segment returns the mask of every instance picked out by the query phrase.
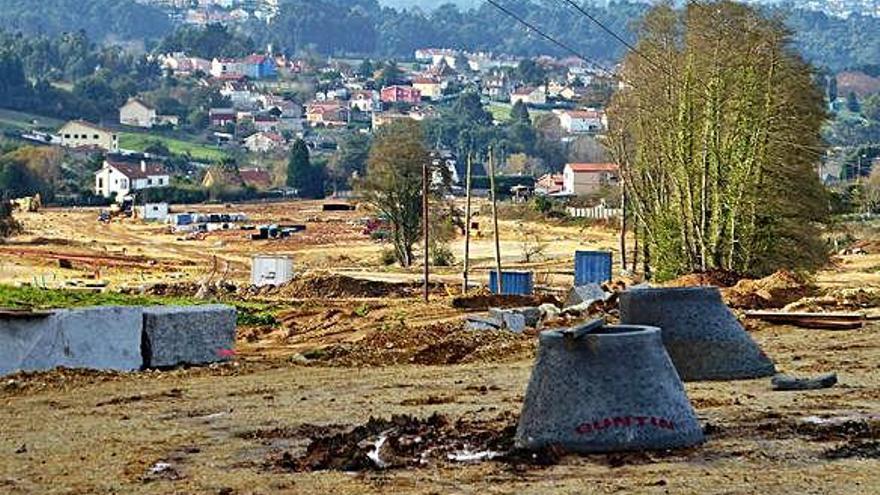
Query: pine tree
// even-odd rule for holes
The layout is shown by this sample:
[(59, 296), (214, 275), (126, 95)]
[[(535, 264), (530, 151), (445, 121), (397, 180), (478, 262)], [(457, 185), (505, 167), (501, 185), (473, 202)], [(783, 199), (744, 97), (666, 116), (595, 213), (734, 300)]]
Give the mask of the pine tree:
[(302, 139), (298, 139), (294, 143), (291, 150), (288, 162), (286, 183), (290, 187), (297, 189), (299, 196), (305, 198), (322, 198), (324, 195), (324, 180), (322, 167), (311, 163), (309, 151), (306, 144)]

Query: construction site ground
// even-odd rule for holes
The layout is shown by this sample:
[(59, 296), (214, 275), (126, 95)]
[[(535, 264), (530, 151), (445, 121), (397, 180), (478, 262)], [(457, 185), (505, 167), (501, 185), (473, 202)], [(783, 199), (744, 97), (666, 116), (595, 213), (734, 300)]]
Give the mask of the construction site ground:
[[(783, 372), (805, 377), (836, 371), (840, 384), (820, 391), (772, 392), (769, 379), (687, 383), (686, 389), (708, 436), (705, 444), (685, 450), (580, 456), (544, 451), (535, 457), (485, 455), (509, 447), (534, 357), (536, 335), (465, 331), (463, 315), (494, 305), (518, 305), (530, 301), (493, 299), (481, 293), (468, 299), (457, 298), (459, 277), (453, 268), (441, 273), (429, 304), (419, 301), (418, 272), (382, 267), (377, 261), (383, 246), (370, 240), (356, 223), (362, 212), (323, 213), (316, 202), (232, 207), (254, 217), (253, 223), (308, 223), (304, 235), (281, 241), (249, 241), (241, 230), (209, 235), (205, 240), (179, 241), (162, 227), (125, 220), (105, 225), (96, 222), (97, 210), (50, 210), (22, 215), (28, 231), (0, 248), (1, 283), (63, 284), (64, 280), (94, 277), (95, 270), (116, 289), (162, 282), (174, 297), (189, 297), (214, 264), (214, 254), (230, 265), (228, 279), (242, 286), (251, 254), (277, 251), (292, 254), (298, 268), (310, 272), (290, 286), (273, 291), (238, 290), (212, 296), (249, 312), (239, 330), (238, 354), (232, 362), (197, 368), (121, 373), (65, 370), (8, 376), (0, 381), (0, 493), (201, 493), (224, 494), (277, 493), (418, 493), (874, 493), (880, 489), (880, 324), (871, 321), (861, 330), (831, 331), (748, 323), (750, 333)], [(389, 420), (396, 414), (398, 423), (425, 430), (426, 449), (421, 463), (346, 470), (326, 462), (313, 447), (336, 434), (376, 427), (370, 418)], [(552, 223), (526, 222), (548, 244), (541, 261), (522, 264), (520, 226), (502, 221), (506, 266), (519, 265), (547, 273), (540, 282), (560, 289), (569, 284), (574, 249), (615, 248), (615, 231)], [(871, 230), (858, 230), (857, 253), (838, 256), (816, 278), (815, 297), (837, 297), (869, 313), (880, 312), (880, 246)], [(486, 218), (479, 218), (483, 236), (475, 240), (476, 265), (486, 270), (492, 265), (492, 234)], [(72, 260), (72, 268), (59, 268), (58, 258)]]

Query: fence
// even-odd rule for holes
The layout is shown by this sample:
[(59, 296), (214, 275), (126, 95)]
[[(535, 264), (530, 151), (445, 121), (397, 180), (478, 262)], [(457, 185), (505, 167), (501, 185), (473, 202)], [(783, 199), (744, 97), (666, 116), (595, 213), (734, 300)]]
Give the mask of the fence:
[(610, 208), (604, 205), (593, 206), (595, 207), (583, 208), (568, 207), (567, 212), (571, 217), (592, 219), (597, 220), (606, 220), (614, 218), (620, 218), (623, 212), (621, 208)]

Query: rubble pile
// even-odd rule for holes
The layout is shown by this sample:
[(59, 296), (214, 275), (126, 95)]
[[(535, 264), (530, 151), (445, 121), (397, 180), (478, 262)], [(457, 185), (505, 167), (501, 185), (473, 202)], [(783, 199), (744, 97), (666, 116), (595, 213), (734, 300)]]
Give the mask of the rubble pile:
[[(253, 287), (247, 290), (252, 295), (303, 299), (320, 298), (352, 298), (413, 297), (418, 295), (423, 289), (422, 283), (388, 282), (360, 279), (343, 275), (321, 272), (315, 272), (299, 276), (287, 284), (276, 286), (267, 286), (260, 288)], [(433, 284), (431, 290), (435, 292), (441, 292), (445, 290), (444, 286), (437, 284)]]
[(722, 295), (726, 304), (732, 308), (739, 309), (769, 309), (780, 308), (815, 293), (815, 286), (804, 276), (788, 271), (783, 270), (764, 278), (755, 280), (749, 279), (740, 280), (737, 284), (732, 287), (722, 290)]

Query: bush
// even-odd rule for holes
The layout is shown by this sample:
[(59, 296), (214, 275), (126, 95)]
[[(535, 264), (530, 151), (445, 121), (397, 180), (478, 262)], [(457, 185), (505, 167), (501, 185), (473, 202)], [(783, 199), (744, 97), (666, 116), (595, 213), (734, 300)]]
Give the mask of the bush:
[(447, 267), (455, 264), (456, 259), (453, 253), (449, 247), (445, 245), (438, 245), (433, 248), (430, 253), (431, 259), (431, 263), (435, 266)]
[(391, 249), (383, 249), (380, 255), (380, 263), (384, 266), (390, 266), (395, 264), (397, 260), (394, 251)]

